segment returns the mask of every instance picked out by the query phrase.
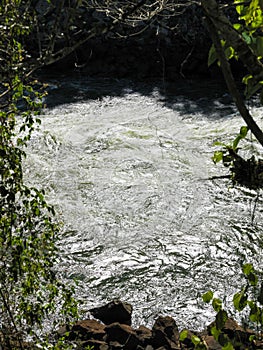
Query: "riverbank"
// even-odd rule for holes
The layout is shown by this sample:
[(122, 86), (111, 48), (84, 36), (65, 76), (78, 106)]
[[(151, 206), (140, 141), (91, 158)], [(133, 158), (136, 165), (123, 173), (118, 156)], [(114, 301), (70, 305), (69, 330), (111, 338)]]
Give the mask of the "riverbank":
[[(161, 79), (165, 81), (176, 81), (180, 78), (191, 77), (209, 78), (221, 75), (220, 68), (215, 64), (208, 68), (207, 63), (208, 54), (211, 46), (211, 40), (207, 31), (203, 11), (200, 3), (185, 3), (174, 15), (164, 12), (149, 22), (141, 20), (132, 25), (129, 21), (120, 21), (111, 28), (107, 13), (99, 8), (81, 6), (74, 9), (75, 13), (75, 27), (80, 29), (84, 36), (95, 28), (105, 28), (105, 30), (99, 30), (81, 45), (75, 45), (76, 49), (71, 51), (70, 47), (74, 45), (69, 43), (67, 35), (58, 36), (55, 47), (55, 52), (68, 47), (71, 53), (62, 55), (61, 59), (56, 59), (54, 54), (54, 64), (48, 64), (45, 68), (49, 72), (53, 70), (65, 73), (74, 71), (90, 77), (132, 78), (137, 80), (154, 79)], [(39, 17), (39, 33), (34, 33), (29, 39), (28, 49), (34, 58), (38, 54), (39, 46), (44, 47), (47, 40), (47, 28), (52, 28), (56, 22), (55, 12), (51, 5), (44, 4), (43, 0), (39, 0), (36, 7)], [(67, 18), (69, 9), (65, 5), (62, 10), (62, 15), (59, 22), (60, 30), (67, 33), (68, 29), (62, 18)], [(227, 11), (228, 16), (236, 20), (236, 13), (230, 7)], [(233, 62), (234, 71), (242, 69), (239, 63)], [(39, 37), (41, 45), (36, 41), (35, 36)], [(80, 34), (74, 33), (72, 40), (76, 37)], [(83, 20), (87, 28), (83, 29)]]
[(243, 328), (234, 320), (229, 318), (222, 329), (219, 338), (219, 342), (215, 340), (211, 332), (215, 322), (209, 325), (202, 331), (198, 332), (188, 329), (182, 329), (171, 316), (159, 316), (151, 329), (142, 325), (137, 328), (132, 327), (132, 307), (130, 304), (115, 300), (110, 303), (101, 307), (90, 310), (91, 316), (96, 317), (77, 322), (72, 326), (64, 326), (58, 331), (59, 336), (64, 337), (66, 342), (70, 344), (75, 344), (79, 350), (84, 349), (88, 346), (93, 347), (93, 350), (163, 350), (196, 349), (218, 350), (222, 349), (223, 339), (228, 339), (234, 349), (263, 349), (263, 341), (251, 341), (251, 336), (257, 336), (254, 332)]

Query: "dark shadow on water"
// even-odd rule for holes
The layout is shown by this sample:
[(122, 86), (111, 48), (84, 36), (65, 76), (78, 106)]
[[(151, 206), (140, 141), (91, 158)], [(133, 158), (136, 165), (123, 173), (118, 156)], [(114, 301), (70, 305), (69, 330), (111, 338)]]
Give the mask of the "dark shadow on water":
[(101, 100), (106, 97), (117, 97), (126, 96), (130, 93), (137, 93), (143, 96), (153, 96), (161, 103), (165, 106), (175, 110), (185, 117), (194, 114), (201, 114), (210, 119), (224, 118), (236, 112), (236, 109), (224, 83), (222, 80), (180, 79), (172, 83), (150, 80), (152, 81), (135, 81), (127, 79), (97, 78), (85, 76), (78, 72), (66, 75), (41, 72), (39, 76), (40, 81), (49, 83), (48, 91), (48, 95), (45, 100), (46, 107), (53, 108), (65, 104), (91, 100)]

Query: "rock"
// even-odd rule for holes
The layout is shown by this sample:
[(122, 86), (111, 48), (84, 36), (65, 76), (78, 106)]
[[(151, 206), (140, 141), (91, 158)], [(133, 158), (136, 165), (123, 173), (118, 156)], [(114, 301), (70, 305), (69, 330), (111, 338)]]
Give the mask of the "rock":
[[(201, 332), (196, 332), (187, 330), (187, 336), (183, 341), (179, 341), (180, 336), (177, 325), (174, 319), (169, 316), (163, 317), (159, 317), (154, 324), (152, 330), (144, 326), (134, 329), (128, 324), (117, 322), (109, 323), (113, 319), (119, 319), (127, 321), (127, 313), (129, 316), (129, 324), (131, 320), (131, 305), (116, 300), (100, 308), (93, 309), (93, 315), (99, 316), (106, 324), (106, 322), (111, 324), (105, 325), (94, 319), (89, 319), (77, 322), (72, 326), (66, 325), (60, 328), (57, 332), (59, 336), (65, 338), (65, 342), (69, 341), (71, 344), (75, 344), (76, 348), (80, 350), (90, 346), (95, 350), (180, 350), (193, 350), (195, 347), (191, 339), (193, 335), (197, 335), (202, 341), (202, 346), (208, 350), (221, 350), (223, 346), (219, 344), (224, 340), (230, 341), (234, 349), (244, 350), (247, 349), (254, 349), (263, 350), (263, 343), (261, 339), (256, 339), (253, 341), (249, 341), (249, 337), (256, 334), (253, 331), (242, 328), (236, 321), (230, 318), (226, 322), (217, 342), (211, 334), (211, 328), (216, 324), (214, 322)], [(114, 309), (118, 310), (115, 315)]]
[(146, 346), (149, 345), (152, 337), (152, 331), (148, 328), (144, 326), (141, 325), (138, 329), (135, 330), (137, 336), (140, 342), (140, 345), (144, 347), (148, 347)]
[(202, 338), (202, 339), (205, 343), (206, 344), (208, 349), (211, 350), (222, 350), (222, 346), (215, 340), (213, 336), (207, 335)]
[(122, 324), (131, 325), (131, 321), (132, 307), (131, 305), (125, 302), (121, 302), (120, 300), (113, 300), (113, 301), (104, 306), (103, 306), (89, 310), (90, 313), (97, 319), (98, 319), (107, 325), (117, 322), (118, 322)]
[(79, 321), (75, 324), (72, 327), (69, 335), (69, 339), (74, 340), (72, 339), (84, 340), (88, 340), (92, 339), (94, 340), (103, 341), (103, 339), (106, 334), (105, 330), (105, 326), (98, 322), (98, 321), (94, 320), (86, 319), (88, 320)]
[(109, 343), (110, 349), (111, 350), (120, 350), (124, 348), (123, 345), (116, 341), (112, 342)]
[(166, 349), (180, 349), (179, 338), (179, 331), (175, 321), (172, 317), (168, 316), (162, 317), (161, 315), (156, 321), (153, 326), (152, 333), (153, 331), (152, 341), (152, 345), (156, 350), (160, 347), (164, 347)]
[(93, 350), (109, 350), (110, 348), (108, 344), (106, 342), (97, 340), (89, 340), (81, 343), (78, 343), (78, 348), (82, 349), (86, 349), (89, 345), (92, 349)]
[[(246, 329), (246, 330), (242, 327), (234, 320), (230, 318), (228, 318), (224, 326), (221, 331), (222, 335), (219, 336), (219, 343), (222, 343), (222, 340), (226, 337), (230, 340), (233, 345), (235, 349), (243, 349), (245, 348), (245, 344), (250, 345), (252, 344), (249, 340), (250, 336), (255, 334), (252, 330)], [(210, 334), (211, 336), (211, 329), (215, 324), (215, 322), (211, 323), (207, 328), (209, 336)], [(213, 349), (215, 348), (210, 348)]]
[(120, 343), (127, 350), (134, 350), (139, 344), (139, 340), (135, 331), (131, 326), (123, 324), (118, 323), (114, 323), (110, 325), (105, 327), (105, 331), (107, 335), (105, 340), (109, 343), (118, 341), (116, 342)]
[(56, 332), (59, 337), (64, 337), (67, 332), (70, 332), (70, 326), (68, 325), (64, 325), (60, 327), (57, 331), (58, 332)]
[(224, 328), (223, 326), (223, 333), (227, 335), (229, 337), (233, 344), (235, 348), (237, 348), (241, 345), (247, 343), (245, 344), (250, 344), (249, 338), (250, 336), (255, 334), (252, 330), (246, 329), (246, 330), (242, 327), (234, 320), (230, 318), (226, 321)]

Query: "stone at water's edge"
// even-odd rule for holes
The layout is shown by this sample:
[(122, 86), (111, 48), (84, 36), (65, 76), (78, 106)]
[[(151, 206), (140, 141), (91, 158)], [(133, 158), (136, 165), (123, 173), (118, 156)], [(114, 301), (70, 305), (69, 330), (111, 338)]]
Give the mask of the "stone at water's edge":
[(113, 300), (113, 301), (103, 306), (89, 310), (92, 316), (101, 321), (105, 324), (108, 325), (113, 323), (116, 322), (123, 324), (131, 325), (131, 323), (132, 305), (129, 304), (125, 302), (121, 302), (120, 300)]
[[(191, 340), (192, 336), (195, 335), (199, 337), (207, 350), (221, 350), (222, 346), (215, 340), (211, 334), (211, 329), (215, 322), (214, 322), (201, 332), (196, 332), (188, 330), (188, 334), (184, 341), (180, 341), (180, 333), (175, 320), (169, 316), (159, 316), (153, 325), (152, 330), (144, 326), (140, 326), (137, 330), (131, 326), (131, 320), (132, 306), (119, 300), (115, 300), (108, 304), (89, 311), (106, 324), (103, 324), (94, 319), (89, 319), (77, 322), (72, 326), (64, 326), (58, 331), (58, 335), (65, 338), (69, 342), (75, 344), (79, 350), (84, 349), (88, 346), (93, 346), (93, 350), (115, 350), (119, 349), (128, 350), (186, 350), (195, 348)], [(228, 319), (225, 324), (222, 330), (222, 334), (228, 337), (235, 349), (244, 350), (263, 349), (263, 342), (257, 341), (250, 341), (249, 337), (256, 334), (250, 330), (245, 330), (232, 319)]]
[(180, 348), (179, 339), (179, 331), (175, 321), (173, 318), (168, 316), (164, 317), (160, 316), (155, 322), (153, 326), (152, 333), (153, 331), (152, 341), (151, 341), (154, 348), (155, 349), (160, 348), (158, 347), (164, 346), (165, 348), (174, 349), (178, 349)]

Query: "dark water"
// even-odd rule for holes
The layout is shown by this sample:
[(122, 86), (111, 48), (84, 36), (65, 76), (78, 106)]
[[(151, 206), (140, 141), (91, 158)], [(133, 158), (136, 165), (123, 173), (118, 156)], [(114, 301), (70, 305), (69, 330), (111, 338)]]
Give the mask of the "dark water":
[[(215, 141), (228, 142), (234, 138), (243, 124), (223, 86), (217, 83), (184, 81), (164, 86), (154, 83), (138, 83), (124, 80), (90, 79), (81, 77), (61, 78), (50, 80), (50, 93), (46, 102), (48, 107), (42, 117), (42, 125), (32, 139), (26, 166), (28, 182), (45, 188), (50, 202), (56, 205), (59, 220), (64, 223), (61, 233), (61, 262), (58, 267), (65, 279), (78, 279), (77, 295), (84, 310), (118, 298), (132, 303), (134, 307), (133, 320), (135, 324), (151, 325), (158, 315), (172, 315), (180, 327), (200, 328), (212, 320), (214, 314), (208, 306), (204, 305), (200, 297), (206, 290), (211, 289), (226, 302), (226, 307), (230, 308), (232, 296), (242, 282), (240, 265), (244, 262), (252, 262), (261, 268), (262, 238), (262, 197), (258, 200), (253, 223), (252, 218), (257, 193), (243, 188), (233, 188), (228, 179), (208, 180), (211, 176), (227, 174), (227, 170), (220, 165), (214, 165), (211, 160)], [(243, 143), (244, 153), (260, 152), (256, 143), (250, 136), (248, 141)], [(251, 108), (252, 113), (262, 125), (262, 108)]]

